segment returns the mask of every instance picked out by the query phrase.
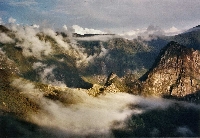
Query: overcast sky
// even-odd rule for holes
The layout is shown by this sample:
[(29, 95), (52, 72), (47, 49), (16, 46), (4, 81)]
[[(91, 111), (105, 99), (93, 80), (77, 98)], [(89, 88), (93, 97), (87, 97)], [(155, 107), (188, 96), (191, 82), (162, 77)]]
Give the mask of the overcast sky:
[(173, 27), (173, 26), (179, 29), (183, 29), (193, 27), (200, 24), (200, 0), (0, 0), (0, 18), (1, 18), (0, 22), (6, 23), (10, 17), (16, 19), (16, 23), (30, 24), (35, 24), (56, 28), (62, 28), (64, 24), (67, 26), (78, 25), (84, 28), (91, 28), (108, 32), (125, 32), (129, 31), (133, 29), (139, 29), (146, 28), (150, 25), (154, 25), (166, 29)]

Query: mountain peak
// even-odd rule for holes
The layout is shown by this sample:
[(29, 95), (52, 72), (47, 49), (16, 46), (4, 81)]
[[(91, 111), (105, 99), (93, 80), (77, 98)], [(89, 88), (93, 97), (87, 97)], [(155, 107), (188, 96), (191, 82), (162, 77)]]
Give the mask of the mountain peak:
[(170, 96), (182, 98), (190, 94), (192, 94), (200, 90), (199, 86), (198, 84), (200, 80), (197, 76), (200, 76), (200, 67), (198, 63), (200, 59), (200, 51), (196, 50), (196, 51), (191, 48), (187, 48), (175, 42), (170, 42), (167, 46), (162, 49), (157, 59), (152, 67), (141, 79), (143, 81), (142, 86), (142, 93), (145, 95), (151, 94), (155, 95), (164, 96)]
[(152, 66), (139, 80), (141, 81), (145, 81), (147, 78), (150, 72), (160, 64), (164, 61), (162, 60), (165, 60), (169, 58), (180, 54), (186, 47), (181, 45), (178, 43), (174, 41), (172, 41), (168, 43), (165, 47), (161, 49), (159, 54), (155, 60), (155, 61)]

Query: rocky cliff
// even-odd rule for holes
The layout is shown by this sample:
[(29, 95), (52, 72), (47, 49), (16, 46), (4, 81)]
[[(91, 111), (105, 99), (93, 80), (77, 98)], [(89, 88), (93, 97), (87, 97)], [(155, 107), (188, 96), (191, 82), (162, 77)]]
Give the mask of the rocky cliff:
[(143, 76), (140, 79), (141, 83), (140, 86), (140, 90), (138, 89), (139, 92), (143, 95), (169, 96), (172, 96), (180, 98), (188, 95), (197, 93), (200, 89), (200, 51), (191, 49), (192, 48), (187, 48), (175, 42), (170, 42), (167, 46), (162, 49), (159, 55), (151, 69)]

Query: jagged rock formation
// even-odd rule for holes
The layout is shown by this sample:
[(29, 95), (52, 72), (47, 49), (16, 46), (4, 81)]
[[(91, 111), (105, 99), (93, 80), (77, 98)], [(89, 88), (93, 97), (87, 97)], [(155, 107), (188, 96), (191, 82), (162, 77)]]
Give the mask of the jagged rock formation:
[(87, 91), (88, 94), (93, 96), (97, 96), (101, 94), (109, 93), (124, 92), (125, 92), (126, 88), (126, 84), (125, 86), (123, 79), (119, 78), (116, 74), (112, 72), (112, 73), (109, 74), (105, 83), (103, 86), (96, 84), (94, 84), (92, 88), (88, 89), (88, 93)]
[(192, 48), (187, 48), (175, 42), (170, 42), (167, 46), (162, 49), (160, 54), (156, 60), (153, 66), (145, 75), (140, 78), (141, 82), (140, 87), (141, 85), (140, 90), (138, 89), (139, 92), (143, 95), (147, 95), (168, 96), (172, 96), (180, 98), (188, 95), (193, 94), (200, 90), (200, 51), (191, 49)]

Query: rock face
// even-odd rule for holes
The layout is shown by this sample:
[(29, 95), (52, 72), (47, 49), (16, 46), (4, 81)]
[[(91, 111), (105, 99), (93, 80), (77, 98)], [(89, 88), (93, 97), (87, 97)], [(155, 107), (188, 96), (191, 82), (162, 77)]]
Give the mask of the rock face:
[(187, 48), (175, 42), (170, 42), (167, 46), (162, 49), (160, 54), (156, 60), (153, 66), (144, 76), (140, 78), (141, 84), (140, 90), (138, 90), (142, 95), (146, 95), (167, 96), (172, 96), (180, 98), (191, 94), (197, 93), (200, 89), (200, 51)]
[(101, 94), (112, 93), (121, 92), (125, 92), (127, 88), (125, 82), (124, 84), (124, 80), (120, 78), (114, 73), (110, 73), (108, 76), (106, 81), (104, 85), (103, 86), (96, 84), (94, 84), (92, 88), (88, 89), (88, 93), (87, 91), (88, 94), (93, 96), (97, 96)]

